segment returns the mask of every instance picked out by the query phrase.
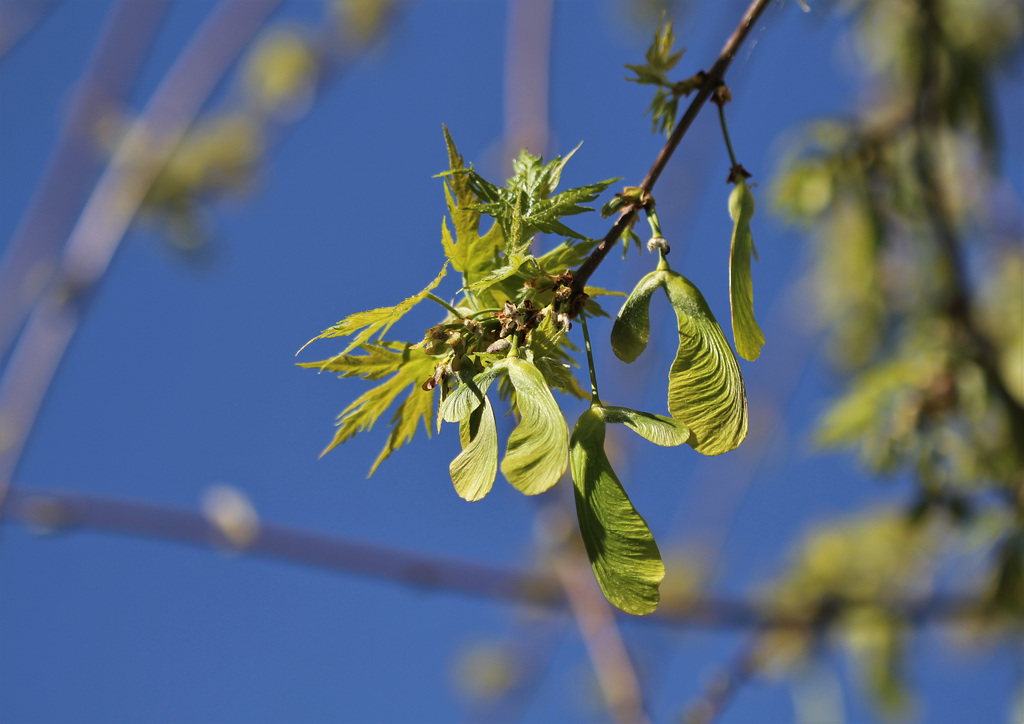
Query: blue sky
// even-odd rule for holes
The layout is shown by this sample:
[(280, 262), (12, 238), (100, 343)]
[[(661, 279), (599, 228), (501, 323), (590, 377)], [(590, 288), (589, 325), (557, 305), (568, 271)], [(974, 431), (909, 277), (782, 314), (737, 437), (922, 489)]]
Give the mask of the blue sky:
[[(364, 384), (296, 368), (294, 353), (307, 339), (352, 311), (393, 304), (426, 285), (444, 261), (437, 227), (446, 207), (437, 173), (447, 168), (440, 124), (447, 123), (463, 155), (488, 178), (500, 179), (506, 2), (423, 0), (399, 12), (383, 38), (326, 87), (308, 113), (279, 136), (247, 193), (212, 208), (218, 253), (202, 268), (182, 262), (151, 228), (133, 227), (112, 264), (58, 372), (15, 481), (22, 485), (128, 498), (195, 509), (210, 485), (229, 484), (243, 490), (265, 521), (375, 544), (511, 567), (526, 567), (535, 553), (538, 506), (499, 481), (489, 498), (471, 505), (454, 495), (446, 470), (459, 445), (452, 428), (400, 450), (368, 481), (365, 476), (387, 433), (382, 426), (317, 460), (338, 413)], [(454, 683), (459, 657), (476, 644), (530, 641), (530, 615), (516, 606), (164, 542), (80, 531), (44, 536), (12, 524), (0, 531), (0, 718), (6, 722), (119, 722), (454, 721), (477, 716)], [(804, 243), (769, 214), (767, 183), (785, 147), (779, 138), (813, 117), (854, 107), (858, 87), (840, 37), (842, 20), (786, 2), (773, 4), (732, 67), (730, 128), (739, 158), (762, 185), (753, 229), (762, 260), (754, 268), (756, 304), (768, 341), (760, 361), (744, 365), (752, 413), (751, 451), (709, 460), (679, 449), (650, 451), (621, 438), (624, 481), (665, 551), (714, 545), (723, 522), (733, 520), (714, 574), (714, 590), (741, 594), (781, 569), (788, 549), (813, 522), (881, 502), (906, 500), (908, 484), (867, 480), (849, 455), (817, 456), (806, 441), (810, 424), (837, 388), (800, 316)], [(567, 187), (616, 176), (638, 184), (662, 144), (643, 115), (650, 92), (623, 81), (623, 63), (641, 61), (651, 31), (625, 19), (625, 3), (577, 0), (555, 3), (550, 102), (551, 155), (584, 142), (562, 177)], [(0, 64), (0, 252), (8, 242), (41, 177), (68, 98), (112, 3), (97, 0), (60, 3)], [(713, 114), (705, 111), (671, 163), (656, 192), (663, 229), (674, 246), (673, 266), (697, 282), (720, 319), (727, 317), (728, 161)], [(962, 652), (928, 630), (911, 641), (911, 681), (920, 687), (923, 719), (932, 722), (1003, 722), (1020, 663), (1006, 646)], [(649, 707), (655, 720), (668, 721), (743, 642), (737, 633), (657, 628), (647, 622), (623, 621), (623, 629), (645, 678)], [(556, 615), (539, 629), (541, 681), (519, 705), (524, 721), (589, 721), (598, 715), (586, 652), (570, 618)], [(643, 370), (627, 368), (607, 353), (608, 322), (594, 324), (603, 395), (661, 412), (672, 334), (653, 344)], [(689, 11), (677, 23), (685, 74), (709, 66), (746, 4), (729, 0)], [(140, 108), (212, 5), (202, 2), (174, 2), (131, 101)], [(794, 699), (784, 681), (750, 683), (727, 711), (723, 722), (792, 720)], [(611, 255), (593, 280), (602, 286), (628, 289), (652, 265), (649, 255)], [(846, 721), (873, 721), (845, 658), (829, 658), (848, 690)], [(319, 3), (286, 2), (273, 21), (323, 22)], [(434, 322), (435, 309), (422, 309), (395, 331), (411, 336)], [(1024, 110), (1018, 79), (1000, 113), (1008, 120)], [(603, 235), (608, 226), (595, 212), (574, 225), (586, 235)], [(300, 359), (318, 359), (337, 350), (322, 341)], [(231, 101), (231, 76), (209, 107)], [(1009, 158), (1021, 158), (1019, 134), (1009, 137)], [(666, 309), (653, 320), (672, 332)]]

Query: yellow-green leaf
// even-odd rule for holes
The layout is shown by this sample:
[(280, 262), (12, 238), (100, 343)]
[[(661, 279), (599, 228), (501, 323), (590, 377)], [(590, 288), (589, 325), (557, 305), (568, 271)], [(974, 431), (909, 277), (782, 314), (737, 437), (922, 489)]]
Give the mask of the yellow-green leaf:
[(367, 344), (360, 345), (365, 354), (346, 355), (342, 354), (320, 361), (296, 364), (298, 366), (337, 373), (342, 377), (361, 377), (368, 380), (378, 380), (398, 370), (409, 358), (409, 345), (403, 343)]
[(832, 447), (852, 444), (870, 437), (876, 431), (888, 431), (893, 411), (910, 400), (914, 400), (938, 373), (946, 362), (942, 355), (934, 353), (899, 357), (876, 365), (856, 378), (850, 388), (832, 404), (818, 422), (815, 441), (819, 446)]
[(471, 283), (467, 281), (466, 288), (475, 293), (480, 293), (516, 274), (525, 263), (534, 259), (531, 255), (518, 253), (505, 253), (502, 266), (495, 268), (484, 276)]
[(755, 253), (750, 225), (755, 209), (755, 200), (746, 182), (740, 178), (731, 194), (729, 200), (729, 213), (734, 222), (730, 255), (730, 299), (733, 333), (737, 352), (743, 358), (752, 361), (757, 359), (765, 342), (764, 336), (754, 316), (751, 270), (751, 254)]
[[(467, 249), (478, 234), (480, 213), (467, 208), (478, 201), (477, 196), (473, 193), (468, 175), (464, 173), (451, 173), (448, 177), (447, 183), (451, 185), (451, 192), (445, 187), (448, 198), (448, 205), (456, 231), (456, 238), (465, 243)], [(450, 171), (457, 172), (465, 168), (463, 157), (459, 154), (447, 127), (443, 124), (443, 130), (448, 154)], [(453, 191), (454, 199), (450, 196)], [(461, 271), (465, 270), (456, 266)]]
[(410, 393), (400, 406), (392, 418), (390, 434), (385, 445), (371, 467), (368, 477), (373, 475), (380, 464), (389, 457), (396, 450), (405, 444), (411, 441), (421, 420), (427, 435), (431, 436), (430, 424), (433, 414), (434, 392), (424, 390), (420, 384), (413, 384)]
[[(321, 456), (360, 432), (371, 429), (380, 416), (391, 406), (396, 398), (410, 385), (417, 386), (432, 373), (436, 360), (417, 348), (407, 348), (404, 352), (403, 362), (389, 378), (361, 395), (344, 409), (338, 419), (336, 432), (332, 442), (322, 451)], [(432, 413), (433, 393), (420, 390), (422, 397), (414, 391), (399, 409), (392, 421), (392, 426), (398, 429), (389, 439), (384, 452), (373, 465), (372, 473), (383, 459), (411, 438), (420, 419), (429, 420)]]
[(379, 308), (353, 314), (343, 319), (333, 326), (319, 334), (304, 345), (303, 349), (311, 343), (319, 339), (342, 337), (357, 334), (340, 355), (344, 355), (368, 341), (371, 336), (378, 332), (382, 336), (403, 316), (414, 306), (425, 298), (441, 281), (447, 275), (447, 260), (437, 277), (422, 291), (392, 307)]
[(610, 290), (599, 287), (587, 286), (584, 288), (584, 292), (588, 297), (605, 296), (628, 296), (623, 292), (615, 290)]
[(495, 419), (489, 399), (485, 396), (482, 404), (477, 407), (475, 411), (460, 423), (460, 438), (462, 445), (462, 452), (451, 462), (449, 469), (454, 486), (459, 496), (468, 501), (476, 501), (482, 499), (491, 489), (496, 476), (498, 465), (498, 446)]
[[(464, 272), (466, 268), (466, 252), (468, 244), (456, 244), (448, 230), (446, 221), (443, 217), (442, 222), (442, 243), (446, 256), (452, 264), (453, 268), (460, 272)], [(449, 198), (449, 209), (452, 209), (450, 194), (446, 186), (445, 191)]]
[(595, 247), (600, 243), (601, 239), (589, 239), (585, 241), (566, 240), (551, 250), (539, 257), (537, 261), (539, 266), (546, 273), (552, 276), (556, 276), (570, 269), (578, 267)]
[(516, 392), (516, 403), (521, 420), (509, 438), (506, 454), (501, 466), (502, 472), (511, 484), (526, 495), (535, 495), (545, 491), (554, 485), (565, 471), (568, 460), (568, 430), (565, 420), (540, 371), (532, 363), (516, 358), (509, 358), (494, 364), (506, 369), (511, 383)]
[(530, 334), (529, 347), (533, 362), (541, 372), (549, 388), (584, 400), (589, 399), (590, 393), (582, 387), (572, 371), (572, 367), (577, 366), (574, 358), (569, 354), (569, 350), (576, 350), (575, 346), (569, 341), (564, 331), (559, 329), (552, 316), (548, 314)]
[(480, 200), (474, 192), (469, 174), (464, 172), (465, 166), (462, 156), (458, 152), (448, 130), (445, 126), (444, 132), (450, 168), (444, 188), (448, 210), (454, 224), (454, 239), (444, 225), (442, 229), (442, 241), (446, 254), (456, 270), (463, 273), (465, 287), (475, 283), (484, 274), (493, 268), (495, 260), (504, 247), (504, 238), (500, 225), (495, 223), (485, 235), (479, 235), (480, 212), (471, 207)]
[(595, 575), (606, 597), (613, 605), (630, 614), (642, 615), (654, 612), (659, 602), (659, 586), (666, 572), (659, 551), (648, 526), (633, 506), (604, 453), (605, 423), (602, 412), (593, 407), (582, 414), (572, 433), (570, 457), (577, 513), (581, 534)]

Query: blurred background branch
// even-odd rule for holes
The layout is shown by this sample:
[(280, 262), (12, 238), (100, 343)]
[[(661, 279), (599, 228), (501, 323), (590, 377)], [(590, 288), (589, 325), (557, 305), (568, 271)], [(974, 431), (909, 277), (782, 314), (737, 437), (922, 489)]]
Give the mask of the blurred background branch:
[[(217, 517), (215, 510), (191, 511), (143, 502), (42, 490), (20, 485), (10, 491), (2, 520), (22, 524), (40, 534), (52, 535), (94, 531), (182, 543), (232, 554), (276, 559), (443, 592), (450, 592), (546, 608), (585, 608), (583, 625), (594, 631), (611, 623), (604, 613), (595, 611), (591, 592), (582, 592), (579, 580), (565, 581), (566, 576), (582, 576), (578, 562), (555, 562), (547, 572), (515, 571), (396, 549), (258, 522), (249, 536), (241, 540), (233, 536), (232, 521)], [(691, 592), (675, 599), (667, 598), (656, 613), (642, 619), (655, 625), (757, 630), (794, 629), (823, 633), (848, 609), (881, 606), (916, 626), (973, 619), (987, 614), (986, 603), (969, 597), (925, 597), (915, 600), (831, 598), (804, 616), (772, 611), (772, 604), (714, 597), (697, 597)]]
[[(128, 129), (103, 174), (92, 189), (50, 278), (36, 287), (37, 291), (17, 289), (54, 250), (52, 243), (62, 235), (36, 238), (25, 233), (25, 259), (11, 261), (15, 297), (10, 328), (16, 328), (22, 310), (33, 309), (0, 379), (0, 506), (62, 357), (78, 327), (84, 305), (105, 272), (151, 186), (180, 143), (197, 114), (238, 55), (276, 7), (280, 0), (223, 0), (176, 62), (139, 119)], [(135, 21), (142, 20), (144, 38), (145, 27), (154, 28), (163, 3), (122, 3), (126, 16), (117, 15), (109, 37), (135, 34)], [(96, 66), (119, 65), (120, 44), (109, 58), (101, 53)], [(75, 200), (55, 191), (53, 197), (40, 200), (59, 206)], [(54, 167), (52, 178), (65, 178), (63, 165)], [(65, 164), (73, 158), (69, 155), (56, 158), (54, 163)], [(57, 212), (47, 208), (39, 211), (41, 219)], [(82, 103), (92, 88), (87, 83)], [(29, 292), (28, 306), (22, 299)]]

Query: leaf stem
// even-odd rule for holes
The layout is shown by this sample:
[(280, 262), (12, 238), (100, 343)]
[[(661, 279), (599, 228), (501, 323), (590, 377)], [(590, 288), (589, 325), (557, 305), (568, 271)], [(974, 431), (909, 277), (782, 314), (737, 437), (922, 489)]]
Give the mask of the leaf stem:
[(739, 165), (736, 158), (728, 130), (724, 112), (724, 103), (716, 103), (718, 109), (718, 113), (725, 143), (729, 154), (731, 164), (731, 168), (735, 169)]
[(592, 404), (600, 404), (595, 367), (590, 338), (587, 326), (585, 313), (581, 313), (580, 318), (584, 339), (592, 391)]
[(474, 319), (480, 316), (487, 314), (495, 314), (501, 311), (501, 308), (495, 307), (487, 308), (480, 310), (475, 311), (468, 315), (469, 317)]
[(670, 271), (670, 267), (666, 257), (666, 253), (664, 248), (659, 248), (659, 260), (655, 271)]
[(454, 306), (436, 295), (432, 293), (427, 293), (425, 298), (430, 300), (438, 304), (443, 307), (459, 319), (465, 319), (466, 315), (457, 310)]
[(657, 238), (663, 238), (659, 219), (652, 199), (645, 208), (645, 212), (647, 219), (652, 231), (653, 236)]

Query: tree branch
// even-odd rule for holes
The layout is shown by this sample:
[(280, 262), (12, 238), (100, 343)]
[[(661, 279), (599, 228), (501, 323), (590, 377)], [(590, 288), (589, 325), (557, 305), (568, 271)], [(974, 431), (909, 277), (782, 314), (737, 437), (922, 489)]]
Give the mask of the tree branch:
[(718, 719), (743, 685), (756, 674), (758, 650), (756, 635), (748, 641), (729, 667), (717, 674), (712, 680), (698, 700), (688, 707), (683, 717), (684, 724), (710, 724)]
[[(84, 302), (103, 276), (150, 186), (233, 61), (281, 0), (225, 0), (215, 10), (168, 73), (141, 116), (128, 131), (89, 198), (67, 242), (50, 295), (36, 305), (0, 382), (0, 506), (13, 476), (49, 385), (77, 328)], [(146, 164), (138, 164), (139, 149), (148, 149)]]
[[(736, 29), (726, 43), (714, 64), (705, 75), (699, 89), (641, 184), (642, 191), (637, 198), (644, 199), (653, 189), (676, 149), (703, 107), (714, 91), (723, 81), (727, 71), (742, 44), (771, 0), (753, 0)], [(635, 204), (624, 211), (600, 243), (574, 274), (573, 288), (578, 293), (582, 293), (588, 279), (615, 245), (622, 234), (634, 219), (639, 209)]]
[[(65, 238), (89, 192), (99, 165), (95, 141), (96, 127), (104, 115), (120, 109), (151, 46), (151, 40), (166, 10), (168, 0), (141, 2), (122, 0), (111, 12), (76, 88), (42, 178), (0, 261), (0, 362), (5, 357), (27, 315), (46, 288), (46, 283), (55, 270), (60, 243)], [(39, 13), (54, 6), (40, 6)]]
[(229, 550), (248, 555), (280, 560), (357, 575), (393, 581), (411, 586), (435, 589), (500, 600), (530, 602), (548, 606), (561, 605), (564, 600), (559, 583), (553, 579), (458, 560), (433, 557), (279, 526), (259, 524), (257, 533), (248, 545), (237, 546), (215, 522), (200, 512), (97, 496), (48, 492), (18, 486), (10, 490), (0, 516), (0, 521), (17, 521), (41, 531), (95, 530), (141, 538), (165, 540), (206, 548)]
[[(199, 512), (101, 496), (62, 493), (19, 486), (11, 489), (0, 512), (0, 523), (17, 522), (41, 531), (88, 530), (161, 540), (279, 560), (418, 587), (549, 608), (565, 608), (567, 601), (562, 583), (555, 576), (529, 573), (455, 559), (431, 556), (268, 524), (260, 524), (257, 533), (247, 545), (239, 546), (211, 519)], [(734, 599), (664, 600), (656, 613), (639, 619), (660, 625), (726, 629), (806, 629), (830, 622), (845, 608), (867, 605), (882, 606), (914, 626), (971, 619), (992, 612), (986, 603), (964, 595), (893, 602), (854, 600), (832, 600), (816, 614), (793, 616), (776, 615), (757, 603)]]
[(24, 2), (20, 3), (10, 3), (0, 6), (0, 61), (13, 50), (31, 34), (58, 6), (60, 0), (38, 0), (33, 3)]
[(568, 605), (573, 614), (594, 669), (609, 712), (614, 720), (626, 724), (636, 724), (649, 721), (643, 707), (640, 683), (617, 625), (612, 607), (595, 583), (591, 570), (585, 558), (574, 554), (565, 547), (555, 558), (554, 565), (556, 573), (564, 589)]

